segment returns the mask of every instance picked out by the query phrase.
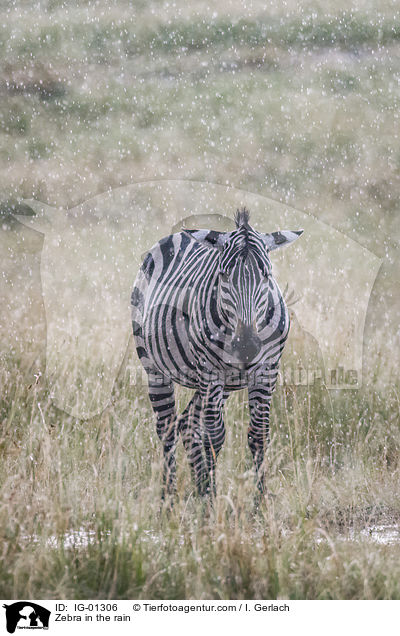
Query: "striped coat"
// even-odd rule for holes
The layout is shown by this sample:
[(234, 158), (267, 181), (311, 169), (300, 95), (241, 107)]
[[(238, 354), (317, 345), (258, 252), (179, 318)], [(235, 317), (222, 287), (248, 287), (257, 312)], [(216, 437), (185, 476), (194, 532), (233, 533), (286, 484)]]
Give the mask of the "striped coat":
[[(255, 464), (258, 488), (262, 491), (264, 486), (262, 465), (269, 432), (269, 414), (271, 398), (276, 382), (280, 357), (289, 332), (289, 316), (283, 297), (271, 271), (270, 251), (296, 240), (301, 233), (285, 231), (262, 235), (249, 225), (249, 213), (244, 209), (236, 214), (236, 230), (227, 233), (204, 230), (188, 230), (165, 237), (149, 251), (138, 274), (131, 297), (133, 331), (138, 355), (148, 375), (150, 401), (157, 417), (157, 431), (164, 449), (164, 494), (175, 489), (175, 448), (180, 433), (187, 453), (198, 493), (215, 493), (215, 463), (225, 437), (223, 406), (230, 392), (248, 387), (250, 418), (248, 440)], [(180, 417), (175, 412), (174, 383), (195, 389), (194, 396)]]

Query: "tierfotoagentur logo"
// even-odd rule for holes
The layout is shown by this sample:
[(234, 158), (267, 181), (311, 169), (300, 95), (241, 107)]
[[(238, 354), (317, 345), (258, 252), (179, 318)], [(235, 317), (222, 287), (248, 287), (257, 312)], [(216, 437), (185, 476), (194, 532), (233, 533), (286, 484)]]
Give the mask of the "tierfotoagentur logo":
[[(283, 355), (278, 385), (311, 386), (323, 383), (329, 389), (355, 389), (361, 387), (364, 325), (371, 291), (382, 260), (344, 234), (303, 212), (259, 195), (220, 185), (187, 181), (166, 180), (135, 184), (104, 193), (70, 210), (57, 209), (35, 200), (25, 201), (32, 215), (15, 215), (22, 224), (44, 235), (40, 264), (41, 283), (46, 319), (46, 375), (53, 404), (77, 418), (88, 418), (100, 413), (108, 406), (116, 379), (124, 363), (132, 383), (146, 385), (146, 378), (133, 353), (130, 312), (130, 294), (135, 275), (147, 252), (160, 238), (185, 228), (232, 231), (233, 212), (244, 204), (251, 210), (253, 227), (263, 232), (294, 227), (304, 228), (303, 238), (288, 250), (277, 250), (273, 260), (274, 275), (284, 295), (291, 319), (290, 335)], [(364, 267), (357, 269), (357, 284), (354, 283), (354, 270), (361, 261)]]
[(49, 620), (51, 612), (47, 609), (37, 604), (30, 601), (20, 601), (9, 605), (5, 604), (3, 606), (6, 612), (6, 623), (7, 631), (12, 634), (17, 629), (48, 629), (49, 625)]

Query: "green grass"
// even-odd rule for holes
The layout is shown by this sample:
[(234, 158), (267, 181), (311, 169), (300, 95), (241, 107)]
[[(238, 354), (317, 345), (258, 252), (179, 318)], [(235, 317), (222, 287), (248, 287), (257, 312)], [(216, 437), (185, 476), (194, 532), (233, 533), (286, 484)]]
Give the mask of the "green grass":
[(55, 56), (58, 61), (64, 56), (74, 61), (77, 50), (72, 53), (67, 48), (71, 41), (78, 44), (88, 63), (111, 64), (118, 60), (154, 52), (158, 54), (172, 54), (213, 49), (222, 50), (233, 47), (257, 47), (271, 45), (304, 49), (336, 46), (343, 49), (356, 50), (360, 47), (375, 45), (389, 45), (400, 40), (400, 22), (393, 17), (388, 18), (378, 14), (374, 20), (359, 11), (340, 11), (327, 17), (321, 12), (317, 13), (310, 11), (299, 15), (277, 16), (260, 14), (257, 20), (244, 18), (230, 19), (224, 16), (208, 20), (201, 18), (175, 19), (171, 24), (156, 18), (149, 24), (143, 26), (140, 22), (124, 17), (98, 20), (74, 21), (73, 17), (65, 25), (58, 24), (50, 19), (46, 24), (37, 23), (28, 29), (20, 24), (16, 41), (10, 40), (10, 26), (5, 23), (0, 31), (0, 49), (9, 58), (16, 56), (24, 58)]
[(363, 211), (354, 231), (368, 247), (378, 247), (372, 232), (376, 216), (385, 210), (384, 229), (389, 232), (398, 198), (398, 151), (394, 134), (399, 98), (398, 88), (392, 77), (397, 73), (399, 22), (389, 3), (376, 12), (354, 7), (345, 12), (340, 5), (322, 13), (318, 8), (297, 6), (288, 16), (271, 7), (250, 15), (204, 15), (197, 5), (187, 12), (183, 6), (173, 20), (157, 10), (157, 19), (142, 6), (127, 14), (122, 4), (107, 5), (101, 20), (89, 7), (71, 7), (67, 16), (61, 8), (51, 7), (33, 20), (30, 10), (19, 20), (4, 10), (0, 37), (3, 63), (0, 75), (3, 96), (0, 111), (0, 163), (3, 174), (0, 195), (3, 201), (39, 195), (48, 202), (70, 207), (104, 190), (137, 180), (161, 177), (202, 179), (231, 184), (286, 200), (345, 229), (348, 221), (342, 202), (351, 200), (354, 211)]

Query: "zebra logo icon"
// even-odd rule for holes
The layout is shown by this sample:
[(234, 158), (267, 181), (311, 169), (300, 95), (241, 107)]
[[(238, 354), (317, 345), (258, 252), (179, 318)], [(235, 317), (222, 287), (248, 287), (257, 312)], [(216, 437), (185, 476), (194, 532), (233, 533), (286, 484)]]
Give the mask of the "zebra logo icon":
[(37, 604), (30, 601), (20, 601), (9, 605), (5, 604), (3, 606), (6, 611), (6, 626), (8, 633), (13, 634), (16, 629), (48, 629), (50, 616), (51, 612), (47, 609)]
[[(295, 307), (288, 306), (292, 314), (292, 332), (282, 370), (283, 384), (309, 384), (324, 382), (331, 389), (360, 388), (362, 380), (363, 338), (365, 321), (372, 288), (382, 261), (355, 241), (306, 213), (259, 195), (215, 184), (189, 181), (167, 180), (134, 184), (103, 193), (71, 209), (61, 209), (33, 200), (25, 201), (27, 212), (15, 215), (19, 230), (12, 238), (16, 245), (13, 255), (21, 253), (20, 261), (10, 260), (10, 273), (18, 266), (20, 276), (10, 290), (5, 307), (9, 307), (4, 323), (10, 334), (10, 348), (13, 352), (24, 340), (16, 337), (18, 326), (24, 323), (31, 325), (32, 342), (41, 323), (45, 334), (40, 346), (45, 348), (45, 372), (53, 405), (74, 417), (87, 419), (99, 414), (112, 404), (116, 380), (124, 372), (134, 384), (146, 386), (147, 381), (135, 356), (132, 339), (129, 300), (135, 275), (145, 255), (157, 241), (182, 229), (203, 229), (226, 232), (232, 229), (232, 211), (245, 204), (251, 210), (254, 228), (267, 232), (288, 227), (304, 228), (304, 238), (288, 250), (278, 250), (273, 265), (276, 278), (282, 291), (289, 285), (289, 294), (294, 290)], [(27, 279), (30, 291), (41, 286), (41, 320), (37, 319), (37, 309), (30, 314), (32, 303), (27, 297)], [(36, 249), (30, 261), (26, 249), (30, 239), (40, 243), (40, 252)], [(353, 280), (357, 268), (357, 285)]]

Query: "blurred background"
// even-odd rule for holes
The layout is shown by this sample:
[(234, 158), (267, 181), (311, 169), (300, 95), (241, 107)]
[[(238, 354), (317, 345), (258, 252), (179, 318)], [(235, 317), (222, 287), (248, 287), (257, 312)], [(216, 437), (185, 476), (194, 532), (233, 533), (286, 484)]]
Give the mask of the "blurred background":
[[(398, 221), (400, 150), (399, 140), (400, 16), (395, 2), (287, 2), (228, 2), (218, 9), (201, 2), (60, 2), (0, 2), (0, 147), (3, 290), (8, 300), (0, 313), (3, 333), (13, 331), (27, 317), (23, 347), (32, 339), (30, 362), (44, 342), (46, 332), (39, 271), (42, 235), (23, 227), (10, 214), (25, 213), (21, 200), (34, 198), (55, 207), (71, 209), (92, 197), (118, 187), (150, 180), (189, 180), (227, 185), (292, 206), (346, 234), (383, 260), (372, 294), (364, 334), (364, 361), (370, 371), (384, 368), (393, 380), (392, 350), (399, 345), (398, 247), (400, 228)], [(354, 287), (364, 264), (354, 262)], [(12, 335), (10, 354), (19, 350)]]
[[(106, 1), (86, 2), (0, 2), (0, 147), (3, 285), (5, 293), (17, 296), (18, 280), (30, 280), (30, 292), (24, 292), (39, 333), (41, 293), (37, 286), (42, 235), (24, 228), (9, 216), (14, 211), (21, 212), (20, 199), (34, 198), (56, 207), (71, 208), (98, 194), (130, 183), (161, 179), (188, 179), (229, 185), (293, 206), (340, 230), (384, 260), (373, 290), (365, 331), (366, 359), (377, 342), (384, 366), (399, 342), (398, 244), (400, 239), (399, 208), (400, 15), (396, 1), (322, 2), (229, 2), (214, 8), (201, 1), (149, 2)], [(3, 329), (10, 323), (10, 308), (1, 311)]]

